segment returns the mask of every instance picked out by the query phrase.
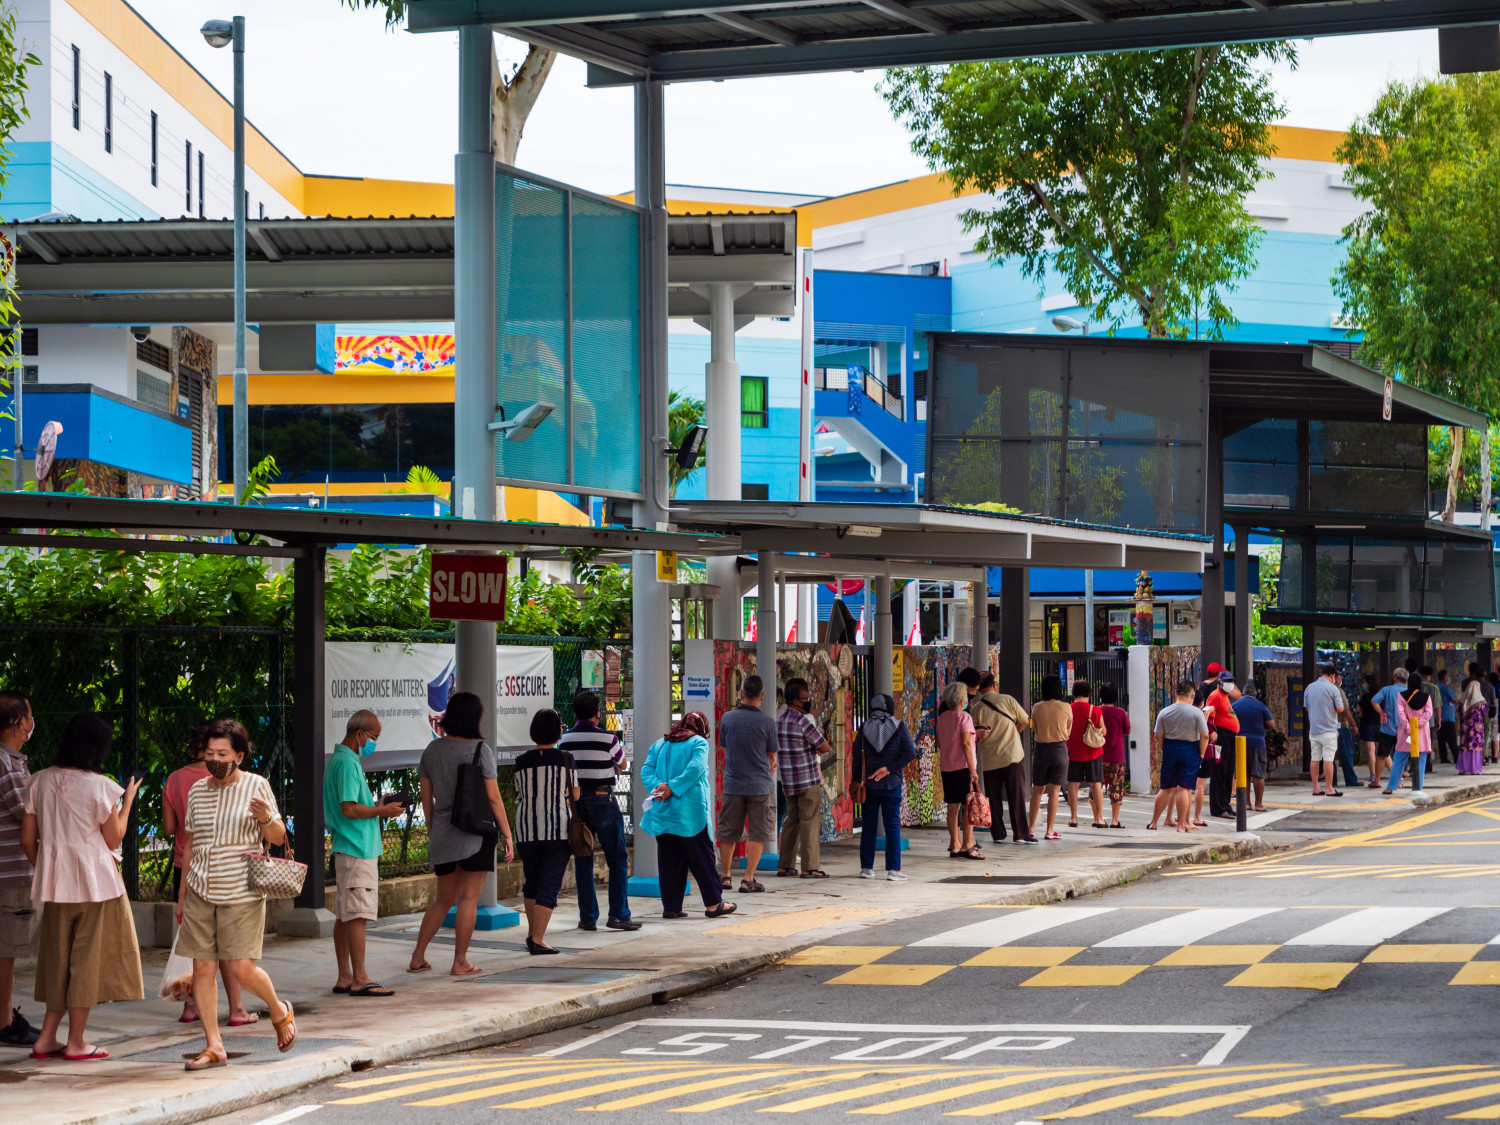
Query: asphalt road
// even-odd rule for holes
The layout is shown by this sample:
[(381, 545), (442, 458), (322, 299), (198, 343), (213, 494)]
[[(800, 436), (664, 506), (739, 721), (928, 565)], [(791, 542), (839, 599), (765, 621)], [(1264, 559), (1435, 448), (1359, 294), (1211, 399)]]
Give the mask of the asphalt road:
[(1213, 1122), (1273, 1117), (1305, 1122), (1371, 1118), (1402, 1121), (1500, 1120), (1500, 877), (1500, 799), (1401, 815), (1310, 813), (1281, 823), (1312, 844), (1243, 863), (1168, 871), (1089, 899), (1046, 907), (966, 907), (868, 927), (726, 987), (519, 1044), (356, 1074), (219, 1121), (232, 1125), (299, 1119), (314, 1125), (452, 1125), (493, 1120), (546, 1123), (600, 1110), (635, 1125), (664, 1113), (707, 1114), (733, 1122), (765, 1121), (756, 1114), (789, 1114), (820, 1122), (851, 1115), (919, 1121), (982, 1116), (1010, 1125), (1059, 1117), (1111, 1122), (1141, 1117)]

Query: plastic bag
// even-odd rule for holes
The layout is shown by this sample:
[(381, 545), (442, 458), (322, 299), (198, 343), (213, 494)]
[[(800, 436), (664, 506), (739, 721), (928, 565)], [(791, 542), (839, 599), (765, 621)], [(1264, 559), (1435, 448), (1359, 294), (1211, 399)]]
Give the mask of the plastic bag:
[(192, 999), (193, 961), (177, 953), (175, 937), (173, 946), (164, 970), (159, 994), (162, 998), (186, 1002)]

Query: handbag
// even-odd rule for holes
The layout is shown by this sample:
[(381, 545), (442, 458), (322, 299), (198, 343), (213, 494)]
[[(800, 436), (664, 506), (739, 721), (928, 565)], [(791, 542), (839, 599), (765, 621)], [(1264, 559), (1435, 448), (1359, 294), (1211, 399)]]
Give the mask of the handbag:
[(481, 765), (481, 752), (485, 747), (485, 742), (476, 743), (472, 762), (459, 764), (450, 819), (453, 826), (466, 833), (483, 837), (496, 837), (499, 833), (499, 826), (494, 815)]
[(591, 829), (577, 814), (571, 798), (568, 802), (569, 818), (567, 828), (567, 837), (570, 851), (573, 856), (578, 858), (591, 857), (595, 851), (595, 841)]
[(970, 790), (965, 805), (968, 822), (974, 828), (989, 828), (992, 823), (992, 816), (990, 803), (986, 795), (976, 784)]
[(1099, 721), (1097, 725), (1093, 722), (1093, 712), (1091, 711), (1082, 735), (1082, 740), (1085, 746), (1092, 749), (1102, 749), (1106, 741), (1106, 732), (1103, 722), (1102, 711), (1099, 715)]
[[(271, 856), (263, 838), (261, 851), (244, 853), (247, 869), (247, 881), (249, 889), (263, 898), (289, 899), (298, 897), (301, 893), (307, 876), (307, 865), (293, 859)], [(291, 833), (288, 829), (285, 848), (290, 851), (292, 843)]]

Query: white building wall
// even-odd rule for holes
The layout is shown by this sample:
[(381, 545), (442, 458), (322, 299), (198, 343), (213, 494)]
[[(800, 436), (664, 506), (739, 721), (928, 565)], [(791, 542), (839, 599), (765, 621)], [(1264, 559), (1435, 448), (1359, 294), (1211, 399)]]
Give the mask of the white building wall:
[(89, 384), (125, 397), (135, 398), (136, 346), (128, 329), (119, 327), (65, 326), (44, 325), (38, 329), (38, 354), (36, 358), (27, 357), (26, 362), (38, 364), (40, 381), (49, 384)]
[[(110, 186), (134, 200), (141, 210), (162, 218), (198, 214), (198, 153), (204, 156), (205, 186), (203, 215), (208, 218), (227, 218), (233, 215), (233, 151), (200, 120), (193, 107), (179, 103), (126, 54), (65, 0), (23, 0), (24, 32), (45, 65), (33, 70), (31, 106), (33, 118), (18, 140), (49, 140), (58, 151), (54, 153), (54, 192), (59, 192), (57, 176), (76, 179), (88, 198), (97, 198), (99, 211), (79, 218), (112, 219), (128, 216), (111, 211)], [(300, 215), (299, 211), (250, 166), (246, 176), (251, 218), (259, 216), (262, 205), (267, 218)], [(80, 128), (72, 128), (72, 46), (81, 49)], [(104, 151), (105, 73), (112, 78), (112, 151)], [(153, 187), (150, 175), (150, 115), (158, 114), (158, 181)], [(187, 197), (186, 143), (192, 143), (192, 198)]]

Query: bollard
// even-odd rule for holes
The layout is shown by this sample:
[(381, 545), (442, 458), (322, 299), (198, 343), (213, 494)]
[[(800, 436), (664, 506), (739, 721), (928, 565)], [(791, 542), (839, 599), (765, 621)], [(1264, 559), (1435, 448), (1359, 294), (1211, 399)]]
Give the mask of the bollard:
[[(1410, 728), (1409, 732), (1410, 742), (1409, 766), (1413, 783), (1413, 787), (1415, 791), (1418, 774), (1420, 745), (1420, 719), (1414, 715), (1409, 718)], [(1400, 778), (1395, 778), (1389, 784), (1392, 789), (1398, 788)]]
[(1246, 745), (1246, 736), (1237, 734), (1235, 741), (1236, 755), (1235, 770), (1237, 831), (1242, 833), (1247, 831), (1248, 794), (1248, 767)]

